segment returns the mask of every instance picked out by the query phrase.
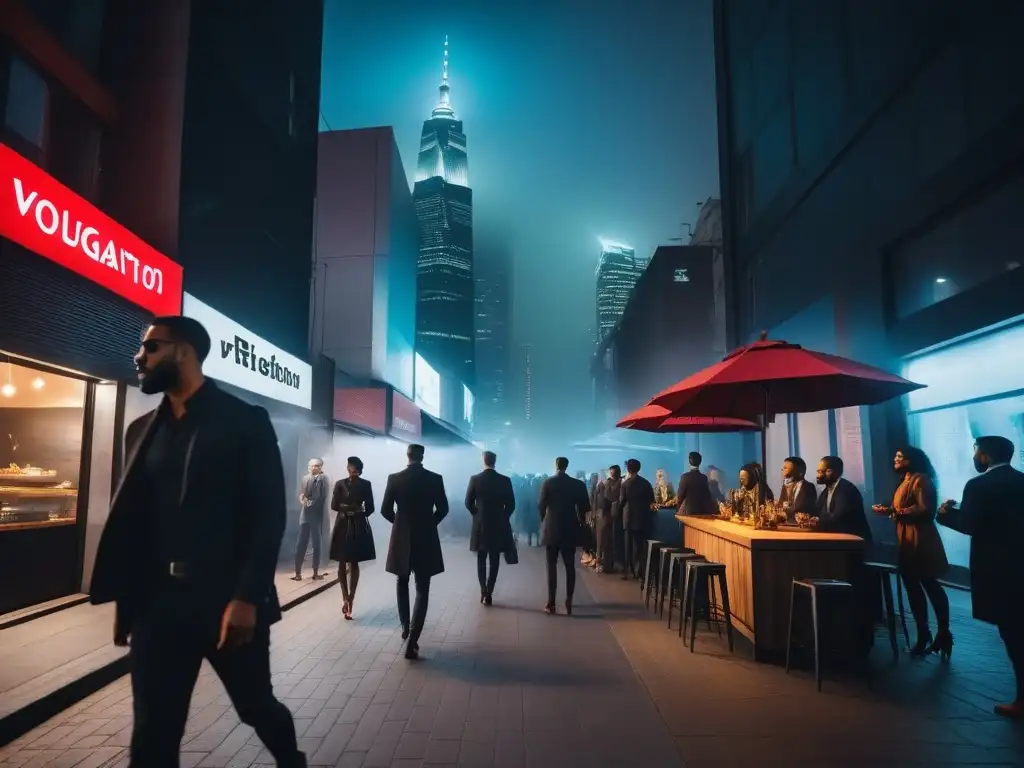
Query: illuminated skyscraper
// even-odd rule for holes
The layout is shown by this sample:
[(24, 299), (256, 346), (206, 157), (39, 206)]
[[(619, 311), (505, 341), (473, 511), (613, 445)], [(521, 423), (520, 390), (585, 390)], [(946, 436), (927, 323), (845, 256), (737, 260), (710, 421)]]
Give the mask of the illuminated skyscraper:
[(420, 239), (417, 288), (417, 349), (435, 366), (469, 384), (474, 383), (474, 315), (472, 192), (468, 185), (468, 163), (463, 126), (451, 106), (448, 73), (448, 43), (446, 38), (445, 43), (439, 103), (423, 126), (413, 195), (419, 224)]
[(624, 312), (633, 289), (641, 272), (637, 268), (634, 249), (629, 245), (601, 240), (602, 249), (596, 272), (596, 314), (597, 342), (599, 343), (611, 332)]

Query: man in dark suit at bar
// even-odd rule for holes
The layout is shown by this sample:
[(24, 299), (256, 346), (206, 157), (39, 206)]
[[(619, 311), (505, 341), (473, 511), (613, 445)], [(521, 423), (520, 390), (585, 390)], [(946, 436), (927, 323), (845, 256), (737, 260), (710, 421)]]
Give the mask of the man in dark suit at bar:
[(816, 515), (817, 505), (817, 493), (814, 485), (805, 479), (807, 467), (805, 462), (801, 457), (793, 456), (785, 459), (783, 463), (782, 472), (785, 483), (780, 493), (779, 502), (788, 505), (788, 517), (791, 523), (797, 514)]
[[(267, 412), (220, 390), (202, 375), (202, 366), (212, 343), (201, 323), (187, 317), (156, 317), (146, 333), (136, 360), (142, 392), (165, 395), (159, 407), (130, 424), (126, 434), (127, 464), (100, 541), (91, 586), (92, 603), (116, 602), (115, 644), (130, 646), (134, 719), (130, 763), (131, 768), (176, 768), (193, 690), (204, 657), (218, 674), (242, 721), (253, 727), (280, 767), (306, 767), (289, 710), (273, 696), (270, 669), (270, 626), (282, 617), (273, 580), (287, 516), (285, 481), (276, 436)], [(234, 457), (229, 479), (224, 475), (224, 456)]]
[(817, 467), (816, 478), (818, 485), (824, 486), (824, 490), (817, 496), (816, 507), (818, 522), (816, 530), (823, 532), (850, 534), (864, 539), (864, 548), (850, 565), (849, 580), (853, 587), (857, 610), (855, 644), (859, 656), (866, 659), (874, 643), (874, 617), (877, 612), (878, 583), (871, 584), (864, 564), (866, 551), (872, 544), (873, 538), (867, 518), (862, 494), (854, 484), (843, 477), (844, 465), (842, 459), (836, 456), (826, 456), (821, 459)]
[(718, 507), (711, 490), (708, 476), (701, 472), (700, 468), (703, 458), (701, 454), (695, 451), (688, 454), (689, 471), (680, 476), (676, 497), (679, 504), (679, 513), (689, 515), (713, 515), (717, 513)]
[(968, 480), (958, 509), (955, 501), (946, 501), (939, 507), (939, 523), (972, 537), (970, 557), (971, 591), (974, 618), (998, 626), (1016, 677), (1016, 696), (1014, 702), (994, 705), (996, 714), (1015, 720), (1024, 720), (1024, 591), (1024, 562), (1021, 558), (1020, 547), (1024, 537), (1024, 474), (1010, 466), (1015, 450), (1013, 442), (1002, 436), (987, 436), (976, 439), (974, 463), (981, 476)]

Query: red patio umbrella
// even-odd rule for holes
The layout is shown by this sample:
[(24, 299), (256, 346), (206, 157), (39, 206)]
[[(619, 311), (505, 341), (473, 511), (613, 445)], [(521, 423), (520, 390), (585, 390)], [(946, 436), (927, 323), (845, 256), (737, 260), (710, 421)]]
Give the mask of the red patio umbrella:
[[(763, 332), (761, 340), (733, 351), (720, 362), (690, 376), (655, 396), (649, 403), (670, 410), (674, 417), (711, 414), (734, 418), (752, 418), (760, 416), (766, 426), (776, 414), (810, 412), (879, 403), (924, 387), (877, 368), (836, 356), (805, 349), (798, 345), (778, 340), (768, 340)], [(766, 453), (766, 433), (762, 431), (762, 461)]]
[(660, 406), (647, 405), (628, 415), (618, 422), (617, 427), (660, 433), (728, 433), (746, 431), (757, 431), (761, 429), (759, 424), (749, 420), (717, 417), (673, 417), (672, 412)]

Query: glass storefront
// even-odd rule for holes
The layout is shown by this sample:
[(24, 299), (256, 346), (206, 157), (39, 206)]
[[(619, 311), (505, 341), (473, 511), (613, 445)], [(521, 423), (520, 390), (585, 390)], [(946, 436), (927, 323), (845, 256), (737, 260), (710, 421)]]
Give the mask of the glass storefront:
[[(936, 470), (939, 498), (960, 500), (966, 482), (977, 475), (973, 464), (973, 443), (978, 436), (1001, 435), (1011, 440), (1018, 449), (1013, 464), (1018, 469), (1024, 469), (1024, 367), (1019, 351), (1024, 343), (1024, 318), (1016, 322), (908, 359), (903, 367), (903, 376), (928, 387), (908, 395), (908, 430), (911, 442), (920, 447), (928, 454)], [(968, 566), (970, 543), (967, 536), (940, 527), (950, 563), (962, 566)]]
[(78, 590), (78, 514), (88, 382), (39, 367), (23, 364), (15, 357), (0, 353), (0, 614), (32, 604), (66, 595)]

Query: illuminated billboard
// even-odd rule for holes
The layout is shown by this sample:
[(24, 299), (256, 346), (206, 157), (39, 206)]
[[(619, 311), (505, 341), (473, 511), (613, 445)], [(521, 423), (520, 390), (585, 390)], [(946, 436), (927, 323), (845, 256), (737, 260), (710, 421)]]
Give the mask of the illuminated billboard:
[(423, 411), (436, 418), (440, 418), (441, 404), (441, 378), (439, 374), (418, 352), (415, 356), (414, 376), (415, 380), (415, 402)]
[(467, 386), (463, 385), (463, 418), (467, 424), (473, 425), (475, 400), (473, 394)]

